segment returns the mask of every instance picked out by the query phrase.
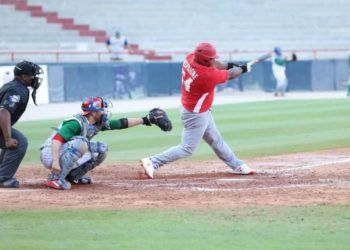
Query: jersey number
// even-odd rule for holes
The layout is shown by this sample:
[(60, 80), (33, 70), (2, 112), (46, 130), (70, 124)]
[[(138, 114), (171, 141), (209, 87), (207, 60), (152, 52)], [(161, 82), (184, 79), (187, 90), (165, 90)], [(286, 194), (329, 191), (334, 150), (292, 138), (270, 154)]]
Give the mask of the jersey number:
[(185, 76), (185, 71), (182, 70), (182, 83), (184, 86), (186, 91), (189, 92), (190, 92), (190, 88), (193, 81), (193, 80), (189, 75), (186, 79)]

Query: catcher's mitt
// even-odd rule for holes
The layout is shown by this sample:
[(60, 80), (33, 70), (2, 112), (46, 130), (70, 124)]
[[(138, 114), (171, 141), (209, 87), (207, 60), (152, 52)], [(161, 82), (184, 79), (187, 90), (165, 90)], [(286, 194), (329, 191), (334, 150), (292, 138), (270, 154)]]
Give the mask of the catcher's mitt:
[(143, 117), (144, 123), (145, 125), (150, 126), (152, 125), (150, 124), (154, 124), (157, 126), (162, 130), (166, 132), (171, 131), (172, 129), (172, 124), (169, 118), (168, 117), (167, 113), (163, 110), (159, 108), (155, 108), (151, 110), (150, 109), (148, 116), (144, 118)]
[(292, 53), (292, 61), (297, 61), (297, 55), (294, 53)]

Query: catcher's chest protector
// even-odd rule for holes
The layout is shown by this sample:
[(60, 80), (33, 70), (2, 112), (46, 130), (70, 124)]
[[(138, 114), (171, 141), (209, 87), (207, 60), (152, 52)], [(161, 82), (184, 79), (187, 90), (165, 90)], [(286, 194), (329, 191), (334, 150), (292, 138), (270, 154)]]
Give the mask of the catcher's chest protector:
[(81, 131), (80, 136), (83, 136), (88, 138), (89, 141), (92, 137), (93, 137), (101, 130), (101, 126), (97, 126), (90, 124), (88, 120), (85, 116), (78, 114), (76, 115), (74, 115), (72, 119), (74, 119), (78, 121), (81, 127)]

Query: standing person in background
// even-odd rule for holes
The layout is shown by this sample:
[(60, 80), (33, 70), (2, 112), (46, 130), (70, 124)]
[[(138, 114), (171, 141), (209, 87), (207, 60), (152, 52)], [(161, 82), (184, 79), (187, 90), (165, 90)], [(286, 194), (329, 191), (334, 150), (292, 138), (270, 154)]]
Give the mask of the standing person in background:
[(111, 60), (116, 60), (118, 61), (123, 60), (123, 56), (127, 51), (128, 47), (129, 48), (127, 39), (123, 36), (120, 35), (122, 34), (118, 31), (116, 31), (115, 34), (116, 35), (111, 37), (106, 41), (106, 45), (109, 52), (112, 53)]
[(190, 53), (183, 62), (182, 71), (181, 103), (182, 101), (181, 118), (184, 128), (182, 134), (182, 143), (159, 154), (149, 157), (141, 159), (141, 164), (149, 178), (153, 178), (155, 170), (166, 164), (192, 155), (202, 139), (210, 146), (221, 160), (232, 169), (232, 173), (246, 175), (253, 174), (256, 172), (249, 168), (242, 160), (238, 159), (230, 148), (223, 139), (216, 125), (211, 111), (211, 107), (213, 102), (215, 87), (219, 84), (235, 78), (246, 72), (250, 72), (251, 68), (250, 63), (244, 64), (240, 66), (231, 62), (229, 63), (217, 60), (216, 48), (211, 43), (199, 43), (196, 47), (193, 53)]
[(276, 47), (275, 46), (274, 51), (272, 58), (272, 68), (273, 74), (276, 80), (276, 86), (274, 95), (277, 97), (279, 96), (283, 97), (287, 88), (288, 84), (288, 80), (285, 73), (286, 69), (286, 64), (293, 61), (296, 61), (297, 59), (296, 55), (293, 52), (292, 57), (292, 59), (283, 58), (282, 55), (282, 51), (280, 47)]
[(38, 76), (44, 72), (38, 65), (27, 61), (23, 61), (15, 65), (14, 72), (14, 79), (1, 87), (0, 92), (0, 125), (1, 129), (0, 134), (0, 145), (1, 149), (0, 164), (0, 187), (7, 188), (19, 188), (19, 181), (14, 176), (26, 152), (28, 144), (27, 139), (21, 132), (11, 127), (15, 124), (25, 111), (29, 100), (29, 92), (28, 87), (33, 88), (32, 96), (34, 104), (36, 104), (36, 92), (43, 80)]

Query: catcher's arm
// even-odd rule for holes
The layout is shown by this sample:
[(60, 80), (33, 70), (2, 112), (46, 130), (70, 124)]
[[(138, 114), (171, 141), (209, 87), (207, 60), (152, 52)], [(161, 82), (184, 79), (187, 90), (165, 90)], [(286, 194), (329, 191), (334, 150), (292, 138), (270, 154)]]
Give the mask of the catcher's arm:
[(172, 129), (172, 124), (165, 111), (161, 109), (157, 108), (154, 109), (150, 110), (148, 114), (145, 116), (141, 118), (122, 118), (115, 120), (109, 120), (106, 124), (102, 129), (103, 132), (103, 130), (107, 130), (124, 129), (140, 125), (152, 126), (150, 125), (154, 124), (160, 128), (164, 131), (171, 131)]
[(143, 123), (143, 119), (141, 118), (127, 118), (128, 126), (128, 128), (133, 127), (138, 125), (142, 125)]

